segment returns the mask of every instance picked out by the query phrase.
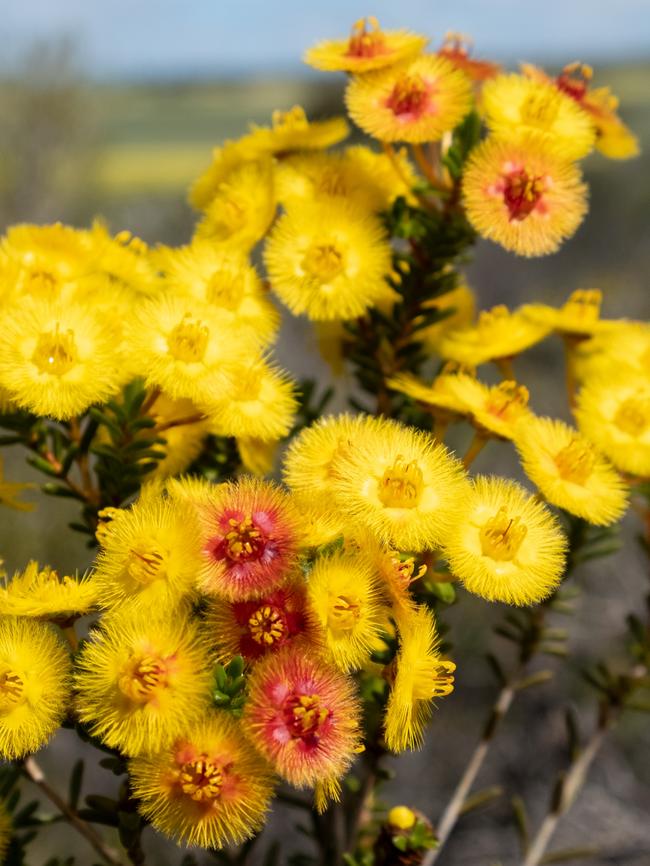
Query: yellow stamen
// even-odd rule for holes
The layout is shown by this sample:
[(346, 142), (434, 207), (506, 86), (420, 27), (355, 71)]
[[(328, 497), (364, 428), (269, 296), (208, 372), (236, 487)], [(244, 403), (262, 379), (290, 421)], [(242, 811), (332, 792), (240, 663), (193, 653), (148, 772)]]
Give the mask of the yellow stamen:
[(328, 626), (333, 631), (351, 631), (355, 626), (360, 616), (360, 608), (358, 600), (344, 595), (340, 595), (335, 597), (330, 597), (328, 611)]
[(167, 684), (167, 677), (168, 671), (165, 661), (151, 654), (144, 655), (134, 658), (123, 672), (118, 681), (118, 686), (123, 693), (132, 700), (139, 703), (145, 703), (150, 700), (156, 691)]
[(197, 802), (214, 801), (220, 797), (223, 785), (223, 773), (221, 767), (206, 757), (202, 756), (196, 760), (185, 762), (181, 767), (178, 778), (181, 790), (193, 800)]
[(439, 659), (428, 659), (417, 662), (413, 677), (413, 697), (417, 700), (430, 700), (436, 697), (446, 696), (452, 692), (454, 687), (454, 673), (456, 666), (453, 662)]
[(480, 530), (479, 537), (483, 555), (498, 561), (509, 561), (514, 559), (527, 533), (527, 527), (521, 523), (519, 517), (511, 518), (507, 515), (505, 507), (501, 507), (497, 513), (485, 523)]
[(208, 327), (198, 320), (193, 320), (189, 313), (183, 317), (182, 321), (171, 330), (167, 338), (168, 350), (176, 360), (188, 363), (195, 363), (203, 361), (210, 334)]
[(247, 559), (259, 555), (264, 547), (264, 540), (261, 532), (253, 522), (249, 515), (242, 520), (234, 518), (229, 519), (230, 530), (225, 537), (228, 557), (234, 560)]
[(57, 376), (63, 376), (75, 366), (78, 360), (78, 354), (73, 331), (69, 329), (62, 333), (58, 322), (53, 331), (41, 333), (38, 338), (32, 360), (41, 373), (47, 373)]
[(251, 636), (258, 644), (270, 646), (283, 638), (287, 633), (286, 623), (281, 611), (276, 608), (269, 605), (264, 605), (252, 614), (248, 621), (248, 625)]
[(13, 669), (5, 665), (0, 671), (0, 713), (8, 713), (25, 700), (25, 685), (21, 676)]
[(600, 316), (600, 311), (602, 300), (602, 292), (597, 289), (591, 289), (585, 290), (581, 289), (573, 292), (563, 306), (561, 311), (572, 318), (577, 318), (587, 323), (597, 322)]
[(633, 437), (641, 436), (650, 426), (650, 398), (644, 397), (631, 397), (623, 401), (619, 407), (614, 418), (614, 422), (619, 429)]
[(417, 507), (423, 490), (423, 476), (418, 464), (414, 461), (407, 464), (401, 454), (396, 460), (392, 467), (386, 469), (379, 484), (378, 491), (378, 496), (382, 504), (388, 508), (412, 508)]
[(127, 572), (131, 578), (140, 583), (147, 584), (159, 578), (162, 575), (165, 558), (164, 551), (152, 544), (144, 548), (130, 550), (126, 568)]
[(307, 250), (302, 263), (304, 270), (312, 277), (322, 284), (327, 284), (336, 278), (343, 270), (343, 256), (340, 250), (330, 244), (314, 244)]
[(554, 460), (560, 475), (565, 480), (580, 485), (584, 484), (592, 473), (596, 458), (593, 448), (583, 440), (575, 437), (555, 455)]

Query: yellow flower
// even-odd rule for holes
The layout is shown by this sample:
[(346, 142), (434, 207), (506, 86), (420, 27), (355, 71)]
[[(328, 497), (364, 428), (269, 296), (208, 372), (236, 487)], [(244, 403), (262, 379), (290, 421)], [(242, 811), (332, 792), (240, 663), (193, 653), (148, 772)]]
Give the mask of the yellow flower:
[(311, 618), (325, 637), (325, 645), (336, 666), (346, 673), (360, 668), (367, 661), (383, 625), (374, 569), (371, 560), (357, 552), (349, 553), (339, 551), (327, 556), (317, 558), (308, 577), (307, 588), (308, 604)]
[(415, 143), (439, 140), (445, 132), (453, 129), (470, 110), (472, 100), (470, 80), (448, 60), (438, 55), (422, 55), (389, 68), (353, 77), (346, 90), (345, 99), (350, 116), (363, 131), (382, 141), (404, 141)]
[(391, 272), (392, 256), (390, 243), (380, 219), (352, 201), (330, 199), (323, 201), (292, 206), (276, 223), (265, 245), (264, 257), (272, 289), (294, 314), (306, 313), (311, 320), (351, 319), (359, 316), (391, 292), (386, 281)]
[(597, 525), (605, 525), (613, 523), (620, 519), (626, 510), (628, 491), (620, 476), (589, 440), (561, 421), (545, 418), (530, 417), (522, 421), (517, 433), (516, 444), (524, 470), (548, 502)]
[(137, 298), (151, 296), (161, 290), (160, 282), (148, 246), (143, 240), (125, 230), (112, 237), (103, 221), (96, 220), (85, 237), (92, 255), (95, 272), (107, 278), (111, 295), (117, 289), (126, 290), (128, 296)]
[(256, 161), (260, 155), (256, 148), (251, 148), (244, 139), (226, 141), (222, 147), (213, 149), (211, 164), (193, 183), (188, 196), (189, 202), (196, 210), (205, 210), (214, 199), (223, 183), (227, 181), (230, 174), (240, 169), (248, 163)]
[(172, 399), (190, 399), (197, 403), (205, 393), (205, 382), (209, 375), (214, 373), (227, 361), (245, 357), (259, 347), (256, 339), (249, 331), (225, 326), (219, 310), (210, 304), (187, 297), (166, 294), (155, 300), (149, 301), (137, 307), (129, 324), (127, 335), (130, 356), (149, 385), (161, 387)]
[(635, 374), (650, 376), (650, 324), (644, 322), (626, 321), (611, 321), (607, 329), (599, 332), (590, 339), (581, 341), (576, 348), (575, 355), (576, 374), (579, 380), (584, 381), (592, 377), (609, 378), (612, 370), (629, 371)]
[(533, 132), (542, 135), (552, 143), (563, 158), (571, 161), (581, 159), (592, 150), (595, 140), (595, 132), (589, 117), (569, 96), (550, 84), (533, 80), (523, 75), (513, 74), (503, 74), (487, 82), (482, 91), (481, 104), (489, 129), (499, 138), (511, 138), (515, 135)]
[(636, 375), (631, 371), (620, 378), (610, 375), (609, 379), (588, 381), (579, 394), (576, 415), (577, 424), (581, 431), (620, 471), (643, 478), (650, 478), (650, 384), (647, 375)]
[(387, 384), (390, 388), (399, 392), (424, 405), (436, 417), (447, 419), (451, 419), (455, 416), (466, 416), (470, 414), (465, 401), (461, 398), (459, 393), (462, 381), (467, 380), (474, 381), (474, 377), (467, 374), (458, 369), (454, 369), (450, 363), (445, 366), (431, 384), (427, 385), (415, 376), (409, 373), (399, 373), (387, 380)]
[(441, 340), (445, 334), (452, 330), (471, 324), (474, 319), (476, 310), (476, 300), (473, 290), (462, 282), (458, 287), (423, 303), (422, 307), (426, 311), (436, 310), (446, 315), (441, 320), (423, 329), (418, 329), (418, 339), (422, 340), (426, 346), (436, 352)]
[(344, 117), (338, 117), (317, 121), (309, 121), (303, 108), (296, 104), (288, 111), (273, 111), (271, 128), (251, 125), (249, 134), (241, 139), (242, 144), (261, 153), (283, 156), (292, 152), (310, 150), (322, 150), (339, 143), (349, 135), (349, 127)]
[(191, 400), (185, 399), (174, 400), (162, 392), (149, 409), (149, 414), (155, 421), (157, 426), (156, 435), (164, 440), (164, 444), (157, 446), (164, 450), (165, 456), (156, 466), (152, 473), (148, 476), (150, 480), (157, 478), (164, 478), (182, 473), (200, 454), (205, 440), (209, 433), (209, 422)]
[(23, 572), (16, 573), (6, 586), (0, 586), (0, 615), (14, 615), (44, 618), (61, 621), (88, 613), (98, 605), (98, 589), (93, 579), (85, 575), (80, 579), (69, 576), (60, 577), (57, 572), (49, 567), (40, 568), (37, 562), (31, 561)]
[(549, 327), (555, 331), (571, 338), (581, 339), (612, 328), (614, 323), (600, 318), (600, 311), (602, 300), (602, 292), (598, 289), (579, 289), (571, 293), (566, 302), (559, 309), (543, 304), (530, 304), (521, 308), (521, 312), (532, 320)]
[(538, 256), (555, 252), (563, 240), (574, 234), (587, 211), (587, 190), (578, 167), (559, 155), (554, 143), (530, 131), (515, 137), (499, 138), (490, 136), (473, 150), (466, 166), (463, 178), (463, 198), (469, 221), (479, 234), (522, 256)]
[(104, 401), (115, 393), (125, 381), (124, 367), (110, 322), (105, 323), (89, 309), (71, 304), (52, 306), (46, 303), (25, 301), (10, 317), (6, 317), (0, 338), (0, 386), (4, 387), (17, 405), (36, 414), (65, 420), (83, 412), (92, 404)]
[[(4, 459), (0, 454), (0, 505), (20, 511), (31, 511), (35, 507), (34, 503), (24, 501), (19, 498), (23, 491), (32, 489), (34, 485), (30, 483), (11, 482), (4, 479)], [(2, 402), (0, 398), (0, 416), (2, 413)]]
[(437, 52), (453, 63), (455, 67), (461, 70), (474, 82), (480, 84), (487, 79), (495, 77), (501, 70), (499, 64), (490, 61), (480, 60), (471, 57), (471, 38), (457, 32), (450, 31), (445, 34), (444, 42)]
[(68, 652), (54, 627), (26, 618), (2, 616), (0, 620), (0, 757), (4, 760), (13, 760), (35, 751), (47, 742), (62, 722), (67, 709), (70, 689), (70, 661)]
[(226, 245), (231, 249), (239, 249), (246, 253), (261, 239), (271, 225), (276, 209), (272, 164), (270, 159), (264, 159), (246, 163), (232, 170), (218, 186), (210, 203), (206, 206), (203, 218), (197, 225), (196, 233), (197, 237), (207, 239), (213, 243)]
[(130, 756), (155, 752), (167, 747), (210, 710), (213, 679), (207, 643), (197, 624), (178, 612), (122, 608), (119, 612), (103, 617), (101, 629), (93, 630), (91, 639), (85, 642), (77, 660), (75, 679), (76, 698), (75, 708), (80, 720), (106, 745)]
[(221, 848), (243, 842), (262, 827), (272, 792), (273, 781), (266, 762), (258, 756), (244, 737), (238, 724), (223, 713), (214, 713), (201, 723), (190, 727), (171, 747), (151, 756), (134, 758), (129, 764), (130, 781), (142, 815), (149, 820), (154, 828), (178, 842), (203, 848)]
[(549, 332), (548, 326), (535, 323), (525, 316), (521, 310), (509, 311), (505, 305), (499, 305), (480, 313), (476, 324), (453, 330), (443, 336), (439, 344), (439, 351), (442, 357), (473, 367), (492, 360), (510, 359), (544, 339)]
[(206, 386), (206, 396), (197, 402), (209, 417), (211, 429), (219, 435), (254, 438), (267, 442), (274, 442), (288, 434), (292, 426), (297, 407), (293, 381), (282, 371), (259, 358), (237, 364), (225, 365), (216, 376), (214, 389), (207, 381)]
[(478, 477), (474, 481), (470, 496), (466, 499), (462, 519), (457, 520), (444, 539), (444, 550), (452, 573), (462, 580), (468, 590), (488, 600), (523, 605), (539, 602), (550, 594), (560, 582), (564, 568), (566, 540), (551, 512), (515, 482), (496, 477)]
[(540, 69), (529, 64), (522, 64), (522, 72), (533, 80), (551, 83), (561, 92), (569, 96), (588, 114), (596, 133), (596, 149), (606, 156), (613, 159), (626, 159), (638, 155), (639, 147), (637, 138), (623, 122), (617, 114), (619, 99), (613, 95), (608, 87), (592, 89), (590, 85), (593, 74), (591, 66), (575, 62), (564, 67), (560, 75), (553, 80)]
[(353, 26), (349, 39), (325, 40), (310, 48), (304, 55), (304, 62), (317, 69), (328, 71), (343, 71), (357, 73), (363, 73), (384, 68), (421, 52), (428, 42), (428, 38), (405, 30), (382, 32), (376, 17), (369, 16), (358, 20)]
[(332, 488), (339, 508), (350, 522), (370, 531), (381, 542), (407, 551), (419, 551), (438, 547), (462, 511), (468, 483), (461, 465), (447, 450), (428, 434), (381, 418), (374, 429), (363, 430), (356, 440), (337, 457)]
[(249, 436), (239, 436), (237, 440), (237, 449), (244, 469), (254, 475), (261, 476), (271, 474), (276, 461), (280, 440), (266, 440), (261, 438)]
[(222, 320), (224, 330), (230, 327), (252, 332), (261, 347), (272, 343), (279, 327), (280, 316), (265, 294), (259, 277), (255, 269), (241, 252), (217, 246), (210, 241), (195, 238), (191, 244), (178, 248), (161, 247), (157, 250), (154, 257), (164, 274), (166, 287), (175, 295), (183, 295), (196, 298), (216, 308)]
[(306, 548), (316, 548), (329, 544), (344, 535), (346, 527), (345, 517), (326, 496), (310, 496), (306, 494), (295, 494), (294, 499), (301, 515), (300, 538), (300, 546)]
[(400, 645), (394, 665), (394, 677), (388, 701), (384, 723), (386, 745), (392, 752), (421, 748), (424, 729), (432, 714), (432, 702), (435, 698), (449, 695), (453, 690), (455, 663), (441, 659), (433, 614), (422, 606), (412, 611), (400, 624)]
[(147, 496), (143, 494), (138, 502), (126, 510), (120, 510), (108, 525), (95, 566), (94, 577), (100, 593), (101, 607), (112, 607), (130, 598), (144, 607), (176, 606), (183, 598), (191, 596), (195, 589), (197, 572), (201, 564), (198, 528), (192, 507), (180, 498), (165, 499), (158, 495)]

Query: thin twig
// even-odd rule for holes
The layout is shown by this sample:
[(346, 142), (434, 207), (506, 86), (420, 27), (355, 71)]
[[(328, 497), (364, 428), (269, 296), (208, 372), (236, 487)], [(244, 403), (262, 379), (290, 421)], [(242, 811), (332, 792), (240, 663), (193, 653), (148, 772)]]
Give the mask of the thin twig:
[(48, 783), (43, 772), (31, 755), (23, 761), (23, 771), (27, 776), (59, 810), (71, 826), (75, 828), (92, 846), (97, 853), (108, 863), (114, 866), (122, 866), (122, 862), (116, 852), (108, 846), (92, 826), (81, 819), (78, 815)]

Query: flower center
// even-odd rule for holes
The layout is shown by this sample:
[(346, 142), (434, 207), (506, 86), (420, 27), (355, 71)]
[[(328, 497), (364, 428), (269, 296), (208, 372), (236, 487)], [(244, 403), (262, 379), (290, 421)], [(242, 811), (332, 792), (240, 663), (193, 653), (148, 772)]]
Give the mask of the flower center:
[(516, 415), (528, 405), (529, 395), (528, 389), (524, 386), (520, 385), (513, 381), (508, 380), (500, 383), (492, 388), (491, 387), (486, 407), (486, 409), (489, 413), (497, 417), (501, 418), (511, 413)]
[(506, 175), (503, 193), (504, 201), (508, 209), (510, 221), (522, 221), (535, 209), (545, 190), (545, 186), (542, 177), (532, 177), (522, 168)]
[(320, 698), (317, 694), (309, 695), (293, 693), (286, 700), (284, 704), (284, 718), (291, 736), (295, 739), (301, 739), (305, 741), (314, 741), (319, 739), (319, 733), (322, 726), (330, 714), (329, 710), (322, 705)]
[(457, 666), (452, 662), (435, 658), (418, 660), (415, 666), (413, 684), (413, 699), (428, 701), (436, 697), (446, 696), (454, 690), (454, 672)]
[(557, 88), (579, 102), (583, 100), (588, 90), (589, 84), (593, 75), (593, 71), (591, 67), (585, 64), (575, 62), (564, 67), (561, 74), (556, 79), (556, 84)]
[(407, 463), (402, 456), (398, 456), (393, 466), (386, 469), (379, 484), (378, 497), (384, 506), (390, 508), (413, 508), (418, 505), (423, 489), (423, 476), (418, 464), (414, 461)]
[(525, 123), (548, 128), (553, 124), (558, 114), (559, 106), (555, 99), (549, 98), (549, 94), (544, 91), (533, 90), (523, 102), (520, 111), (521, 121)]
[(118, 686), (123, 693), (134, 702), (141, 703), (146, 703), (159, 688), (167, 685), (167, 666), (163, 660), (151, 654), (146, 654), (133, 658), (118, 680)]
[(5, 665), (0, 671), (0, 713), (8, 713), (25, 700), (25, 684), (21, 676), (13, 669)]
[(614, 418), (614, 423), (619, 429), (633, 437), (641, 436), (650, 426), (650, 398), (646, 397), (631, 397), (623, 401), (619, 407)]
[(576, 437), (555, 455), (554, 460), (560, 475), (565, 480), (580, 485), (584, 484), (592, 473), (595, 462), (595, 455), (593, 450), (587, 442)]
[(163, 550), (152, 544), (148, 546), (140, 549), (130, 549), (127, 564), (127, 572), (132, 579), (141, 584), (148, 584), (162, 576), (165, 555)]
[(369, 58), (388, 53), (388, 48), (385, 41), (384, 35), (375, 16), (358, 20), (353, 26), (346, 53), (347, 57)]
[(34, 271), (29, 274), (27, 283), (29, 294), (49, 298), (53, 298), (56, 294), (58, 287), (58, 280), (56, 276), (50, 272), (46, 271)]
[(276, 607), (269, 605), (264, 605), (252, 614), (248, 621), (248, 625), (251, 636), (256, 643), (269, 647), (287, 636), (288, 630), (286, 619), (282, 611)]
[(588, 289), (590, 290), (579, 289), (572, 293), (566, 303), (562, 306), (562, 311), (572, 318), (577, 318), (587, 323), (597, 322), (600, 316), (600, 311), (602, 299), (602, 292), (597, 289)]
[(222, 194), (219, 200), (219, 210), (211, 223), (211, 231), (213, 236), (218, 239), (225, 240), (243, 228), (247, 221), (247, 210), (246, 203), (242, 194), (230, 189), (224, 184), (220, 190)]
[(307, 251), (303, 259), (303, 268), (308, 274), (321, 283), (325, 284), (330, 282), (336, 278), (343, 270), (344, 263), (341, 251), (331, 244), (313, 244)]
[(76, 365), (78, 358), (77, 349), (73, 331), (69, 329), (62, 333), (58, 322), (53, 331), (41, 333), (38, 337), (32, 360), (41, 373), (48, 373), (59, 377), (64, 375)]
[(224, 537), (225, 556), (234, 561), (242, 561), (260, 559), (265, 549), (265, 539), (263, 534), (250, 517), (248, 516), (242, 519), (232, 518), (228, 521), (230, 528)]
[(176, 360), (188, 363), (196, 363), (203, 361), (210, 334), (208, 327), (198, 320), (193, 320), (190, 314), (186, 314), (180, 323), (171, 330), (167, 338), (168, 350)]
[(304, 109), (300, 106), (293, 106), (290, 110), (285, 112), (277, 110), (272, 113), (272, 126), (275, 131), (284, 132), (290, 132), (308, 129), (309, 125)]
[(240, 300), (243, 293), (240, 282), (234, 274), (223, 271), (217, 271), (210, 278), (206, 287), (206, 300), (211, 304), (230, 310), (235, 310), (239, 305)]
[(350, 631), (355, 627), (360, 615), (360, 607), (358, 599), (343, 595), (329, 598), (328, 617), (328, 626), (333, 631)]
[(488, 310), (484, 310), (479, 313), (478, 321), (477, 325), (481, 339), (488, 339), (492, 338), (496, 339), (496, 335), (507, 334), (510, 329), (510, 312), (505, 305), (500, 304), (495, 306)]
[(193, 800), (197, 802), (213, 801), (219, 798), (223, 785), (223, 771), (218, 765), (204, 755), (193, 761), (189, 761), (182, 764), (178, 777), (181, 790)]
[(257, 400), (260, 394), (262, 382), (262, 378), (259, 367), (254, 364), (247, 368), (243, 368), (237, 370), (237, 379), (234, 383), (234, 388), (232, 392), (231, 398), (237, 401), (244, 402), (251, 402)]
[(484, 524), (480, 531), (479, 536), (483, 555), (498, 561), (508, 561), (514, 559), (527, 533), (527, 527), (521, 523), (519, 517), (509, 518), (506, 511), (505, 507), (501, 507), (497, 513)]
[(421, 76), (404, 75), (397, 81), (386, 102), (386, 107), (390, 109), (394, 115), (408, 119), (417, 119), (424, 113), (429, 103), (429, 89)]

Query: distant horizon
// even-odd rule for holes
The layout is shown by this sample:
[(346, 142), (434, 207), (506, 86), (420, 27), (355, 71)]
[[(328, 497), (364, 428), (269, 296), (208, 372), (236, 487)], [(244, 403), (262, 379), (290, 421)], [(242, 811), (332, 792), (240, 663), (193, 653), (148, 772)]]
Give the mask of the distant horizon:
[(334, 0), (308, 5), (299, 0), (241, 0), (236, 7), (230, 0), (114, 0), (110, 5), (86, 0), (23, 0), (3, 8), (0, 32), (4, 50), (0, 63), (0, 76), (18, 72), (28, 52), (39, 44), (52, 45), (67, 38), (74, 47), (79, 69), (88, 79), (99, 82), (162, 82), (252, 78), (264, 75), (311, 78), (315, 76), (300, 63), (303, 51), (319, 39), (345, 36), (355, 19), (373, 12), (385, 28), (406, 27), (430, 35), (432, 49), (437, 47), (448, 29), (467, 32), (474, 37), (477, 57), (489, 57), (511, 67), (524, 59), (557, 67), (577, 59), (594, 65), (637, 64), (650, 59), (650, 0), (479, 0), (405, 0), (397, 7), (392, 0)]

